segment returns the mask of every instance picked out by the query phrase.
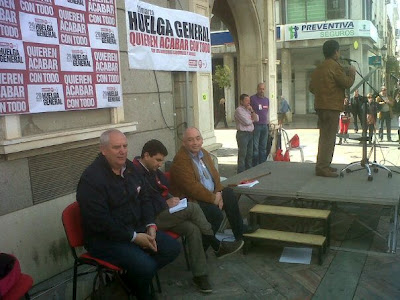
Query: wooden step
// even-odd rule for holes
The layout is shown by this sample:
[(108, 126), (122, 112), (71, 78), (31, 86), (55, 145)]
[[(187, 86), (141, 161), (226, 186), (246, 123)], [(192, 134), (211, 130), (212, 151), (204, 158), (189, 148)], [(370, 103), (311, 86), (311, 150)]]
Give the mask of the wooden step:
[(289, 232), (274, 230), (263, 229), (259, 229), (253, 233), (243, 234), (244, 237), (261, 239), (278, 241), (281, 242), (285, 242), (322, 247), (326, 241), (326, 237), (321, 235), (308, 234), (302, 233)]
[(327, 220), (330, 214), (330, 210), (312, 209), (280, 206), (266, 205), (258, 204), (251, 208), (250, 213), (267, 214), (276, 215), (280, 215), (296, 217), (319, 219)]

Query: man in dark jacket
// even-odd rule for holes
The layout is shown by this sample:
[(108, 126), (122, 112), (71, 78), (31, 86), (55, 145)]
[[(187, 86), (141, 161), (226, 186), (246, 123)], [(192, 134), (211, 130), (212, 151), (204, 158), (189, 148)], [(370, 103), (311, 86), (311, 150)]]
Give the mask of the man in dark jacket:
[(357, 88), (354, 92), (354, 96), (351, 99), (351, 112), (353, 116), (354, 120), (354, 129), (357, 134), (358, 130), (358, 119), (360, 122), (361, 128), (363, 128), (363, 115), (362, 117), (363, 112), (362, 107), (363, 109), (363, 96), (359, 95), (359, 91)]
[(164, 173), (159, 170), (168, 154), (166, 147), (159, 141), (154, 139), (145, 143), (140, 157), (136, 157), (133, 161), (135, 171), (145, 182), (145, 187), (148, 191), (152, 200), (156, 224), (160, 230), (169, 230), (184, 236), (187, 240), (189, 251), (189, 258), (194, 282), (201, 292), (208, 293), (212, 292), (212, 287), (208, 280), (205, 253), (203, 249), (202, 234), (206, 242), (211, 245), (214, 250), (217, 257), (221, 258), (238, 251), (242, 246), (243, 242), (219, 242), (214, 235), (211, 225), (207, 220), (201, 208), (197, 203), (189, 202), (186, 208), (171, 214), (169, 208), (175, 207), (179, 203), (180, 199), (169, 194), (169, 183)]
[(124, 134), (114, 128), (103, 133), (100, 138), (100, 154), (90, 166), (83, 172), (77, 188), (77, 200), (81, 209), (85, 247), (93, 256), (116, 265), (127, 271), (125, 279), (128, 286), (136, 295), (138, 299), (151, 299), (149, 285), (156, 271), (175, 259), (179, 255), (180, 249), (179, 243), (164, 233), (157, 230), (154, 220), (154, 215), (151, 200), (147, 194), (142, 180), (134, 174), (132, 162), (127, 159), (127, 140)]
[(343, 111), (343, 100), (345, 96), (345, 89), (349, 88), (353, 85), (355, 78), (355, 68), (351, 65), (347, 73), (337, 60), (340, 58), (339, 44), (336, 40), (327, 40), (323, 46), (323, 53), (325, 57), (325, 61), (317, 67), (312, 74), (309, 88), (310, 92), (314, 94), (315, 98), (315, 107), (318, 117), (318, 127), (320, 131), (316, 167), (316, 176), (337, 177), (336, 169), (330, 166), (332, 161), (334, 150), (340, 112)]

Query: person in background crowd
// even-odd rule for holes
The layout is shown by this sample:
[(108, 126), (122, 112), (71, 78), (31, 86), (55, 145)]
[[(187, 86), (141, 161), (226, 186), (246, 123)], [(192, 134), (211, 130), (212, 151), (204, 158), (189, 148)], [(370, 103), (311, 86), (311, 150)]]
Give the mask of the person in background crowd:
[(185, 237), (189, 250), (189, 259), (194, 282), (201, 292), (206, 293), (212, 292), (212, 288), (208, 279), (205, 253), (203, 249), (202, 236), (213, 248), (217, 257), (222, 258), (228, 255), (236, 252), (240, 244), (226, 241), (220, 242), (214, 235), (213, 231), (202, 210), (197, 203), (189, 202), (186, 208), (171, 214), (169, 209), (177, 205), (180, 200), (169, 193), (169, 183), (164, 173), (159, 170), (168, 154), (166, 147), (159, 141), (154, 139), (145, 143), (140, 157), (136, 157), (133, 161), (135, 172), (141, 178), (145, 181), (153, 206), (156, 224), (160, 230), (169, 230)]
[(269, 99), (264, 96), (265, 90), (265, 84), (260, 82), (257, 86), (257, 94), (250, 97), (250, 102), (252, 107), (254, 111), (258, 116), (258, 121), (254, 122), (253, 143), (253, 166), (255, 166), (266, 161), (266, 150), (268, 137), (269, 125)]
[(279, 103), (278, 118), (278, 122), (281, 126), (285, 120), (285, 124), (288, 124), (289, 122), (287, 115), (288, 112), (292, 110), (291, 109), (290, 106), (288, 102), (284, 97), (285, 96), (281, 95)]
[(216, 128), (218, 124), (222, 119), (223, 121), (226, 129), (228, 126), (226, 118), (226, 102), (225, 98), (221, 98), (219, 102), (217, 114), (217, 119), (215, 123), (214, 128)]
[(355, 70), (354, 66), (349, 66), (347, 73), (343, 66), (339, 64), (338, 60), (340, 56), (339, 44), (336, 40), (330, 39), (323, 44), (323, 52), (325, 59), (312, 73), (309, 88), (310, 92), (314, 94), (315, 98), (315, 107), (318, 117), (319, 138), (317, 159), (316, 166), (316, 175), (326, 177), (338, 177), (337, 170), (330, 166), (332, 161), (340, 112), (343, 111), (343, 101), (345, 94), (345, 89), (349, 88), (353, 85), (355, 78)]
[(361, 128), (363, 128), (363, 119), (362, 114), (363, 100), (363, 96), (361, 95), (359, 95), (359, 91), (357, 88), (354, 92), (354, 96), (351, 99), (351, 112), (353, 116), (354, 120), (354, 129), (357, 134), (358, 130), (358, 119), (360, 122)]
[(146, 190), (144, 181), (135, 174), (133, 164), (127, 157), (127, 139), (123, 133), (115, 129), (104, 131), (100, 138), (100, 154), (86, 169), (83, 173), (78, 184), (76, 196), (81, 210), (85, 247), (92, 256), (111, 263), (124, 269), (127, 273), (122, 276), (125, 282), (138, 299), (151, 299), (150, 286), (151, 281), (157, 270), (171, 262), (179, 255), (180, 247), (178, 242), (166, 234), (157, 230), (151, 200)]
[(347, 95), (344, 99), (344, 111), (340, 113), (339, 126), (339, 131), (340, 137), (338, 145), (342, 145), (342, 139), (343, 137), (345, 144), (347, 141), (348, 134), (348, 130), (351, 120), (351, 107), (348, 96)]
[(378, 116), (379, 120), (379, 138), (381, 142), (383, 139), (383, 131), (384, 123), (386, 123), (387, 139), (388, 143), (392, 141), (391, 136), (391, 127), (392, 109), (394, 105), (394, 99), (391, 97), (387, 95), (387, 88), (384, 86), (382, 86), (381, 91), (379, 95), (376, 99), (376, 103), (377, 102), (379, 106), (378, 107), (379, 112)]
[(369, 144), (371, 144), (372, 143), (373, 135), (375, 132), (377, 113), (378, 108), (377, 104), (374, 100), (372, 93), (368, 93), (367, 96), (368, 101), (367, 106), (367, 120), (368, 132), (368, 136)]
[(237, 173), (240, 173), (252, 167), (253, 151), (253, 138), (254, 122), (258, 121), (258, 115), (254, 111), (250, 103), (250, 97), (246, 94), (241, 94), (240, 97), (240, 106), (236, 109), (235, 114), (236, 129), (237, 129), (236, 137), (238, 148), (238, 152)]
[[(400, 114), (398, 117), (398, 138), (399, 140), (398, 141), (400, 145)], [(399, 150), (400, 148), (400, 147), (398, 148)]]

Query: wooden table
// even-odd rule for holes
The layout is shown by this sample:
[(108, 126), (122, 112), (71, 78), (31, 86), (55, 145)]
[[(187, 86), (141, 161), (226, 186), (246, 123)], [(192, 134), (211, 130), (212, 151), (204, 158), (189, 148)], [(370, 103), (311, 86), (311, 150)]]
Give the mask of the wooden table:
[[(361, 171), (345, 174), (343, 178), (328, 178), (315, 176), (315, 164), (310, 163), (282, 162), (268, 161), (234, 176), (222, 182), (226, 186), (239, 183), (241, 180), (253, 178), (269, 172), (272, 174), (256, 179), (260, 182), (251, 188), (237, 187), (233, 188), (236, 193), (241, 195), (256, 196), (266, 196), (292, 198), (296, 199), (313, 200), (343, 203), (370, 204), (379, 205), (392, 207), (393, 223), (387, 239), (389, 252), (395, 253), (397, 240), (398, 217), (400, 194), (400, 175), (394, 173), (392, 178), (388, 178), (387, 173), (382, 171), (374, 174), (374, 180), (369, 182), (365, 171)], [(335, 165), (339, 171), (346, 165)]]

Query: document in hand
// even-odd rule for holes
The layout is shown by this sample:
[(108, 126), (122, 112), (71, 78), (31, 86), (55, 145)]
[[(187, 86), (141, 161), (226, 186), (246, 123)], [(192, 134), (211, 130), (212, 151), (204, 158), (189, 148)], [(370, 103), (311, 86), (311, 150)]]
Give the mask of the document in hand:
[(249, 188), (254, 186), (255, 185), (259, 183), (259, 181), (257, 180), (255, 180), (253, 181), (241, 184), (236, 185), (239, 187), (249, 187)]
[(169, 211), (171, 214), (182, 210), (186, 208), (187, 206), (187, 198), (184, 198), (179, 201), (179, 202), (180, 203), (175, 206), (170, 208)]

